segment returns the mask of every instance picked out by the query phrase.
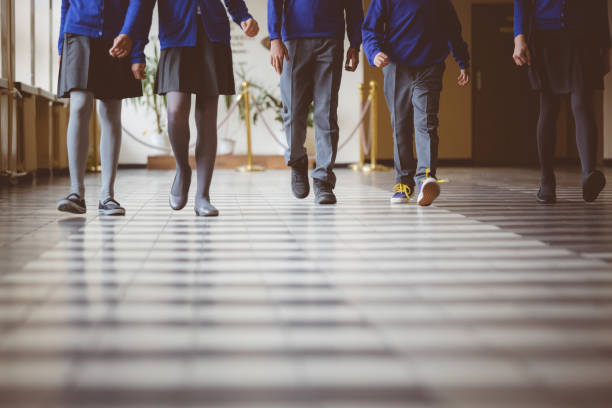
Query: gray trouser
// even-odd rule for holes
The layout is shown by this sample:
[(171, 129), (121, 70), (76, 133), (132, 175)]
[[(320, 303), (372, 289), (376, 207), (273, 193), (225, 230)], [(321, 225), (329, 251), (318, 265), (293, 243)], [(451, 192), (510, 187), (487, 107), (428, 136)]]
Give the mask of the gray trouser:
[(290, 62), (286, 61), (281, 77), (281, 94), (283, 105), (282, 114), (286, 133), (288, 148), (285, 156), (287, 164), (291, 166), (298, 164), (308, 156), (304, 146), (306, 138), (308, 117), (310, 105), (314, 101), (314, 115), (316, 154), (316, 167), (312, 174), (312, 178), (324, 181), (334, 186), (336, 181), (333, 171), (338, 147), (339, 131), (337, 120), (338, 94), (341, 82), (344, 47), (343, 41), (327, 38), (289, 39), (285, 44), (289, 53)]
[[(435, 177), (438, 158), (438, 118), (440, 95), (442, 88), (442, 80), (446, 65), (442, 62), (431, 66), (420, 68), (413, 68), (392, 63), (383, 69), (385, 81), (385, 95), (391, 115), (391, 119), (394, 132), (394, 161), (396, 173), (396, 182), (412, 186), (425, 178), (427, 169), (431, 170), (431, 176)], [(418, 162), (414, 159), (413, 146), (413, 131), (415, 136), (417, 157)]]

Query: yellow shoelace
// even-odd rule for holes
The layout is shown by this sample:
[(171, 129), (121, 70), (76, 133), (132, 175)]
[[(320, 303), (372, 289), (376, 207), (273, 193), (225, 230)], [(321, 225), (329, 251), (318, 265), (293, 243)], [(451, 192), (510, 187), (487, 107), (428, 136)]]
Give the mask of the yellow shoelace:
[[(428, 169), (426, 169), (426, 179), (430, 178), (431, 171), (428, 167)], [(439, 179), (441, 180), (436, 180), (438, 184), (439, 183), (446, 183), (449, 181), (445, 179)]]
[(401, 184), (396, 184), (393, 189), (393, 192), (396, 193), (403, 193), (406, 197), (410, 197), (412, 191), (410, 187), (407, 185), (403, 184), (399, 183)]

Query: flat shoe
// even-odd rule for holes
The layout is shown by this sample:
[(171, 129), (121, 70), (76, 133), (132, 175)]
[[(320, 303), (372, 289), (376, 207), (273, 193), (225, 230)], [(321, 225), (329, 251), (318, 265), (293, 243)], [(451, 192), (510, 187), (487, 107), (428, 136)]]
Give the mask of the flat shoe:
[(196, 198), (195, 212), (197, 216), (202, 217), (215, 217), (219, 215), (219, 211), (205, 198)]

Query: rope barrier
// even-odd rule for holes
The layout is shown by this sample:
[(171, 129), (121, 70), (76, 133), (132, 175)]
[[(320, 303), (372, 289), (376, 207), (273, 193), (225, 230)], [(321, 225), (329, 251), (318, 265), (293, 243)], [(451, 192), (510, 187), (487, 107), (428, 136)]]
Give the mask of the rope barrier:
[[(371, 106), (372, 101), (368, 100), (362, 111), (360, 115), (359, 123), (356, 125), (354, 129), (343, 143), (338, 146), (338, 151), (342, 150), (353, 138), (357, 133), (357, 131), (363, 127), (365, 118), (366, 117)], [(278, 145), (287, 150), (287, 146), (279, 140), (257, 104), (254, 99), (252, 99), (253, 103), (257, 112), (269, 134)], [(363, 136), (362, 134), (362, 142), (365, 151), (369, 154), (370, 144), (366, 145), (365, 140), (365, 131)]]
[[(122, 126), (123, 132), (129, 137), (140, 144), (152, 149), (162, 151), (168, 152), (172, 152), (172, 149), (169, 147), (154, 145), (144, 141)], [(241, 94), (236, 100), (230, 107), (226, 115), (223, 119), (217, 126), (217, 129), (220, 130), (229, 120), (234, 112), (238, 107), (240, 102), (243, 99)], [(189, 149), (195, 147), (196, 141), (195, 143), (190, 144)]]
[[(364, 130), (364, 122), (366, 117), (372, 106), (372, 100), (370, 97), (360, 113), (359, 120), (357, 124), (346, 139), (338, 147), (339, 152), (348, 145), (360, 129), (362, 130), (360, 137), (360, 142), (366, 155), (370, 153), (372, 142), (372, 138), (367, 135), (368, 132)], [(254, 97), (249, 95), (250, 101), (255, 108), (267, 131), (272, 138), (278, 145), (284, 149), (288, 148), (286, 144), (279, 140), (260, 108)], [(152, 149), (167, 152), (172, 152), (172, 148), (168, 147), (155, 145), (142, 140), (124, 127), (121, 127), (124, 133), (133, 140), (142, 145)], [(226, 116), (218, 123), (217, 128), (219, 131), (229, 120), (238, 107), (244, 96), (242, 92), (236, 99), (228, 110)], [(190, 149), (194, 147), (196, 143), (190, 144)]]
[[(338, 151), (342, 150), (352, 139), (357, 133), (357, 131), (363, 128), (366, 115), (367, 115), (373, 101), (368, 100), (361, 113), (360, 118), (358, 123), (345, 141), (338, 147)], [(364, 151), (369, 155), (370, 145), (366, 145), (365, 140), (366, 136), (364, 131), (361, 136), (361, 142), (364, 148)]]

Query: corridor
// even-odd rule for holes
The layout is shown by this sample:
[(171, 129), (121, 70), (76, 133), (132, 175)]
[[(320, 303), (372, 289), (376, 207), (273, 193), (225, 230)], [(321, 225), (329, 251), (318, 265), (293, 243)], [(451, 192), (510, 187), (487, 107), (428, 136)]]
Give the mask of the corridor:
[(128, 211), (125, 218), (97, 217), (98, 176), (87, 176), (87, 217), (71, 217), (55, 211), (55, 201), (67, 193), (67, 178), (0, 189), (0, 407), (87, 408), (265, 407), (390, 408), (611, 407), (612, 399), (612, 189), (605, 190), (597, 203), (585, 204), (581, 199), (578, 174), (567, 169), (559, 173), (558, 205), (538, 206), (534, 199), (538, 177), (536, 170), (447, 168), (439, 175), (449, 180), (434, 208), (389, 205), (392, 172), (367, 175), (338, 170), (338, 206), (316, 207), (311, 196), (301, 202), (292, 197), (286, 170), (245, 175), (221, 169), (213, 181), (213, 200), (222, 214), (216, 219), (195, 218), (192, 199), (182, 212), (172, 212), (167, 205), (171, 171), (120, 170), (116, 197)]

